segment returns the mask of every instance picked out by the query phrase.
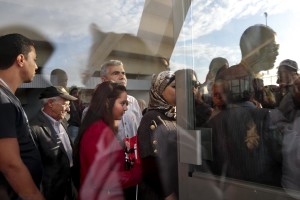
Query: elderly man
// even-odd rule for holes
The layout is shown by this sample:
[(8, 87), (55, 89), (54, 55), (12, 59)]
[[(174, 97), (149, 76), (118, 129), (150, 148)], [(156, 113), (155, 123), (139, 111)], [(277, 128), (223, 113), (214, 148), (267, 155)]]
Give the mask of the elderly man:
[(298, 72), (297, 74), (298, 68), (298, 66), (296, 61), (288, 59), (286, 59), (282, 61), (278, 67), (277, 75), (278, 74), (277, 84), (279, 84), (279, 86), (283, 95), (285, 95), (288, 91), (289, 93), (295, 81), (298, 77)]
[(72, 152), (72, 146), (71, 141), (66, 131), (67, 126), (64, 121), (66, 113), (70, 110), (70, 101), (78, 99), (68, 94), (64, 88), (60, 86), (52, 86), (47, 88), (39, 95), (43, 106), (41, 110), (33, 119), (30, 123), (34, 138), (40, 151), (44, 170), (42, 181), (42, 192), (46, 199), (64, 200), (65, 199), (75, 199), (76, 197), (71, 177), (71, 170), (73, 165)]
[[(14, 95), (17, 89), (23, 82), (27, 83), (32, 81), (37, 70), (36, 57), (36, 52), (33, 41), (19, 34), (9, 34), (0, 37), (0, 123), (0, 186), (4, 191), (6, 198), (13, 199), (32, 199), (30, 200), (44, 199), (38, 189), (42, 175), (42, 167), (39, 153), (34, 143), (29, 127), (27, 116), (23, 109), (19, 99)], [(0, 199), (6, 199), (1, 194)]]
[[(125, 146), (126, 146), (125, 150), (126, 158), (126, 165), (129, 169), (133, 166), (134, 162), (137, 158), (136, 157), (136, 149), (137, 139), (136, 135), (142, 115), (139, 105), (137, 101), (133, 96), (127, 95), (127, 99), (129, 103), (128, 109), (123, 116), (119, 123), (118, 130), (118, 138), (123, 141)], [(101, 67), (100, 73), (100, 77), (102, 81), (112, 81), (121, 84), (125, 86), (127, 85), (127, 80), (123, 64), (120, 60), (111, 60), (104, 63)], [(136, 191), (135, 187), (129, 188), (124, 191), (125, 199), (135, 199)], [(84, 110), (87, 111), (87, 109)], [(83, 115), (84, 118), (84, 112)], [(125, 161), (125, 156), (124, 159)]]
[(297, 62), (294, 61), (289, 59), (286, 59), (281, 62), (278, 68), (278, 78), (277, 82), (279, 85), (282, 97), (278, 108), (288, 120), (292, 121), (294, 117), (294, 106), (295, 108), (294, 102), (295, 102), (292, 97), (292, 91), (295, 80), (299, 77), (298, 72), (297, 74), (298, 68)]

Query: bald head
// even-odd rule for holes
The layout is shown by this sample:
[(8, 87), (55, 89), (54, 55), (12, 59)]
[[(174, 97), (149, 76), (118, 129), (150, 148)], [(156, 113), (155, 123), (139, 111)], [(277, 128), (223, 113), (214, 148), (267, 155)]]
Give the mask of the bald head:
[(242, 56), (242, 58), (248, 65), (253, 71), (255, 73), (260, 71), (272, 69), (274, 66), (278, 52), (279, 45), (276, 42), (276, 34), (270, 27), (260, 24), (251, 26), (245, 30), (241, 37), (240, 41), (240, 45)]
[(55, 69), (51, 71), (50, 80), (53, 86), (63, 86), (61, 87), (67, 88), (67, 85), (68, 77), (65, 71), (61, 69)]

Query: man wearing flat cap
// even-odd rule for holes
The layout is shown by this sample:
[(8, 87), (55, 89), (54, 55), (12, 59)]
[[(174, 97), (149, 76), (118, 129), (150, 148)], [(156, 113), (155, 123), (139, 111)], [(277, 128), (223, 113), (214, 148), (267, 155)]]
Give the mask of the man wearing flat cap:
[(298, 66), (296, 61), (288, 59), (284, 59), (279, 65), (277, 75), (278, 73), (278, 78), (277, 83), (279, 84), (281, 95), (281, 100), (278, 108), (289, 121), (293, 119), (295, 110), (294, 107), (294, 102), (292, 97), (292, 93), (293, 87), (295, 80), (300, 77), (299, 76), (297, 72), (298, 70)]
[(297, 62), (293, 61), (295, 60), (286, 59), (281, 62), (278, 68), (278, 72), (277, 73), (278, 75), (277, 84), (279, 84), (280, 89), (284, 96), (290, 89), (294, 82), (298, 77), (298, 72), (297, 74), (298, 68)]
[(42, 102), (42, 108), (36, 116), (32, 120), (30, 124), (35, 141), (40, 151), (44, 172), (43, 170), (43, 175), (41, 188), (42, 192), (47, 200), (63, 200), (76, 199), (76, 193), (72, 182), (71, 171), (73, 166), (72, 149), (72, 143), (67, 133), (67, 125), (65, 121), (65, 116), (70, 109), (70, 101), (78, 99), (69, 94), (62, 86), (51, 86), (46, 88), (40, 95), (40, 98)]

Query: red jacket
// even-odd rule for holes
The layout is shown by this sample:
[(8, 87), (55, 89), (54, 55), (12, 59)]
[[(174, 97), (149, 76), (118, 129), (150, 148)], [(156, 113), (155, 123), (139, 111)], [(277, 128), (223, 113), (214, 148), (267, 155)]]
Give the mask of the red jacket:
[[(85, 132), (80, 143), (80, 172), (81, 176), (80, 181), (80, 195), (81, 199), (108, 199), (107, 195), (109, 194), (109, 199), (120, 199), (115, 197), (117, 196), (122, 196), (122, 190), (128, 187), (136, 185), (141, 181), (141, 168), (138, 162), (134, 164), (133, 168), (129, 170), (125, 170), (125, 152), (119, 141), (118, 141), (113, 132), (101, 119), (90, 126)], [(116, 194), (114, 198), (112, 194)]]

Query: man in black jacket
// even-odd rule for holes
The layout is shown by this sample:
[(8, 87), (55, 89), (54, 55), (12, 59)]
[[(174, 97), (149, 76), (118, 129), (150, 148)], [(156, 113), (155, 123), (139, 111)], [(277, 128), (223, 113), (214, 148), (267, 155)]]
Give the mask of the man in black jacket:
[(42, 192), (47, 200), (55, 200), (76, 199), (76, 193), (74, 189), (71, 177), (71, 170), (73, 166), (72, 151), (72, 143), (67, 133), (66, 129), (67, 125), (65, 121), (65, 116), (70, 109), (70, 101), (78, 99), (66, 93), (68, 92), (63, 87), (57, 86), (47, 87), (41, 94), (40, 97), (42, 101), (43, 108), (33, 119), (30, 123), (33, 134), (41, 155), (44, 171), (42, 181)]

